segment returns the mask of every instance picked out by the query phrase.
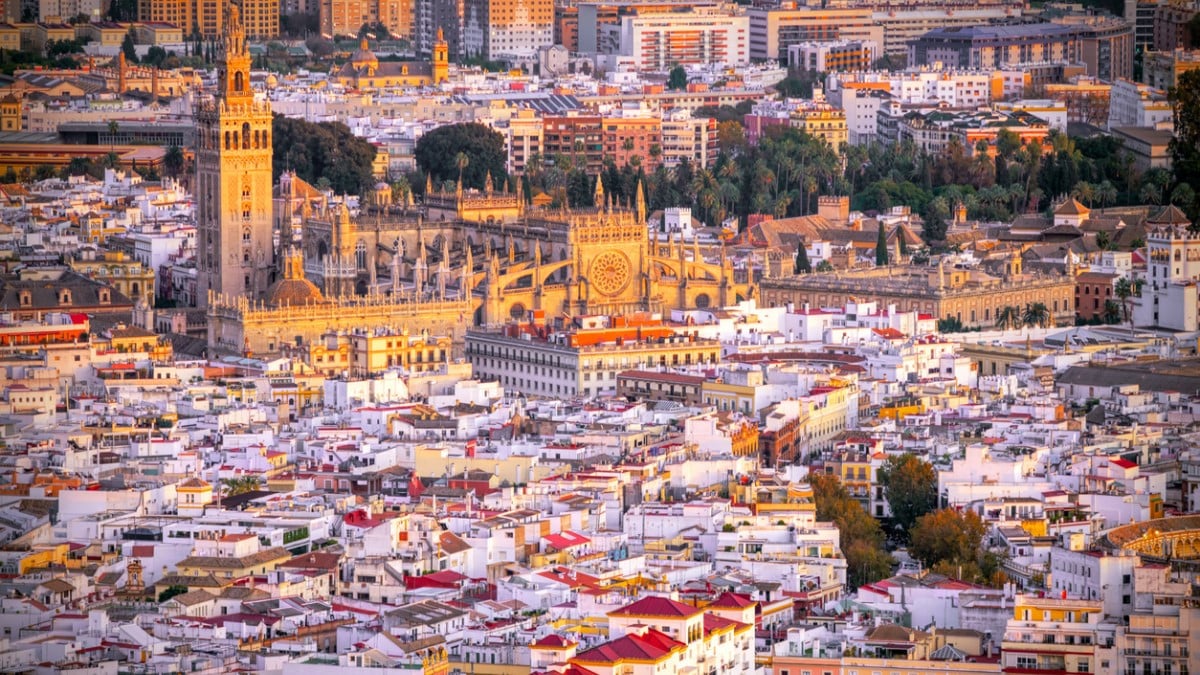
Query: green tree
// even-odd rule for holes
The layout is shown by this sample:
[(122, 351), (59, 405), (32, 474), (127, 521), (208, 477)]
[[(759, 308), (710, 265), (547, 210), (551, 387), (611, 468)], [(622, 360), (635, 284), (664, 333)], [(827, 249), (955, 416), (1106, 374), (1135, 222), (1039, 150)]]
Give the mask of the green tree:
[(243, 476), (241, 477), (222, 479), (222, 494), (227, 497), (254, 492), (260, 489), (261, 485), (259, 478), (256, 476)]
[(124, 53), (127, 63), (138, 63), (139, 59), (137, 53), (132, 28), (126, 33), (121, 46), (121, 51)]
[(842, 552), (846, 559), (848, 584), (853, 587), (876, 581), (887, 576), (890, 572), (893, 561), (884, 548), (884, 537), (878, 521), (869, 515), (858, 501), (851, 496), (835, 475), (811, 474), (809, 480), (813, 489), (817, 520), (834, 522), (838, 527)]
[(339, 122), (310, 123), (304, 120), (275, 115), (272, 126), (273, 148), (273, 172), (275, 179), (285, 170), (293, 170), (305, 181), (316, 185), (322, 177), (328, 181), (329, 188), (336, 192), (360, 195), (374, 184), (373, 166), (377, 150), (372, 144), (354, 135), (347, 126)]
[(952, 508), (946, 508), (921, 516), (909, 533), (909, 553), (927, 568), (941, 567), (942, 569), (964, 567), (964, 577), (971, 581), (979, 577), (981, 559), (984, 552), (981, 548), (987, 527), (974, 511), (961, 512)]
[(937, 490), (938, 483), (937, 474), (932, 465), (911, 453), (905, 453), (901, 455), (889, 457), (878, 470), (878, 480), (885, 489), (888, 503), (896, 529), (904, 538), (918, 519), (936, 508), (938, 499)]
[(1018, 307), (1010, 306), (1006, 306), (997, 310), (996, 317), (996, 327), (1002, 330), (1020, 327), (1023, 322), (1021, 311)]
[(688, 79), (686, 70), (682, 65), (677, 65), (669, 71), (668, 79), (666, 85), (669, 90), (681, 90), (686, 89), (688, 83)]
[(794, 273), (799, 274), (808, 274), (813, 270), (806, 251), (806, 246), (804, 240), (797, 243), (797, 250), (794, 268)]
[(184, 585), (170, 585), (158, 595), (158, 602), (161, 603), (166, 601), (174, 597), (188, 592), (188, 587)]
[(1035, 327), (1043, 327), (1049, 324), (1051, 320), (1050, 312), (1045, 304), (1041, 302), (1034, 302), (1026, 305), (1023, 315), (1023, 321), (1025, 325)]
[(163, 160), (164, 169), (169, 177), (176, 178), (182, 173), (185, 161), (184, 153), (180, 147), (176, 145), (171, 145), (166, 149)]
[(1123, 318), (1125, 322), (1130, 322), (1130, 299), (1135, 293), (1135, 286), (1128, 278), (1122, 277), (1115, 282), (1114, 292), (1120, 302)]
[(887, 236), (883, 222), (879, 223), (875, 253), (875, 262), (876, 266), (888, 266), (889, 260), (887, 240)]
[(834, 269), (831, 263), (827, 260), (821, 260), (818, 264), (815, 269), (816, 272), (821, 273), (833, 272)]
[[(1200, 70), (1193, 70), (1179, 74), (1176, 85), (1169, 90), (1169, 99), (1173, 107), (1175, 130), (1174, 137), (1170, 145), (1175, 182), (1192, 186), (1200, 185)], [(1183, 205), (1194, 223), (1198, 220), (1200, 209), (1192, 192), (1190, 203)]]
[(1122, 315), (1121, 305), (1119, 303), (1112, 300), (1106, 300), (1103, 316), (1103, 319), (1105, 323), (1110, 325), (1120, 323)]
[(502, 134), (480, 123), (467, 123), (442, 126), (423, 135), (417, 143), (414, 154), (418, 166), (422, 172), (432, 176), (434, 183), (457, 180), (460, 176), (459, 155), (465, 156), (468, 163), (460, 169), (464, 188), (484, 189), (487, 175), (491, 174), (495, 185), (503, 185), (507, 180), (506, 167), (507, 155)]

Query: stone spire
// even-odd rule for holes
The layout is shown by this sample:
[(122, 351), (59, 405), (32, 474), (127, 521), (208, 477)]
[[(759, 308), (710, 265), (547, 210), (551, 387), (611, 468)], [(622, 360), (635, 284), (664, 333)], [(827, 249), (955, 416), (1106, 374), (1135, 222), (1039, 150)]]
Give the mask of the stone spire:
[(492, 175), (489, 168), (486, 174), (485, 183), (485, 193), (489, 196), (493, 194), (494, 190), (494, 185)]
[(636, 222), (641, 225), (646, 225), (646, 202), (644, 192), (643, 184), (640, 179), (637, 184), (635, 210), (636, 208)]
[(594, 206), (597, 210), (603, 208), (605, 204), (605, 192), (602, 181), (601, 176), (597, 175), (594, 195)]
[(462, 297), (466, 298), (471, 291), (471, 283), (473, 279), (474, 265), (472, 248), (469, 241), (464, 242), (465, 260), (462, 270), (463, 275), (462, 288)]

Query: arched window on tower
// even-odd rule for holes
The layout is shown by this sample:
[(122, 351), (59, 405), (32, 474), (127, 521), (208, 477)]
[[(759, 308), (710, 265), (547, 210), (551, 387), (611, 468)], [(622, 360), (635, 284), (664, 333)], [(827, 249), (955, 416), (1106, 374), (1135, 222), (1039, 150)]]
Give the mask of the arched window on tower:
[(240, 93), (243, 91), (244, 83), (244, 78), (243, 74), (239, 69), (234, 75), (234, 91)]
[(242, 149), (250, 149), (250, 125), (248, 122), (243, 124), (242, 129)]
[(366, 246), (364, 242), (360, 240), (356, 245), (355, 254), (356, 265), (357, 269), (361, 271), (366, 270), (367, 260)]

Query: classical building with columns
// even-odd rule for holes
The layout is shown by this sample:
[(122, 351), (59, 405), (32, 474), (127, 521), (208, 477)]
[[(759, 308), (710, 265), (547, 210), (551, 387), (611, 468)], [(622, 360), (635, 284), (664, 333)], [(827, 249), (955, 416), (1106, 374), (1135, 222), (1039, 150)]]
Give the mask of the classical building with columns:
[(1022, 308), (1039, 302), (1046, 306), (1051, 322), (1056, 325), (1070, 325), (1074, 319), (1074, 274), (1069, 265), (1065, 273), (1043, 272), (1024, 272), (1021, 256), (1015, 250), (1003, 263), (1002, 269), (993, 274), (981, 268), (964, 269), (947, 267), (944, 263), (927, 266), (910, 265), (882, 267), (826, 273), (763, 278), (760, 282), (761, 301), (768, 307), (792, 303), (797, 307), (840, 307), (850, 302), (875, 301), (882, 306), (895, 305), (900, 311), (916, 311), (941, 319), (957, 318), (964, 329), (987, 329), (996, 327), (997, 313), (1006, 307)]

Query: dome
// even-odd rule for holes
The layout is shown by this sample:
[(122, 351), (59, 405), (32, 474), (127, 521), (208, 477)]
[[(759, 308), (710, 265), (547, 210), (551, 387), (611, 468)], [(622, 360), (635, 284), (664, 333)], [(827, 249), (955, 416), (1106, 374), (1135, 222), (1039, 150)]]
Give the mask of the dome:
[(352, 67), (359, 68), (367, 67), (373, 70), (378, 68), (378, 59), (369, 48), (368, 41), (364, 38), (360, 44), (360, 48), (354, 52), (351, 58)]
[(268, 304), (274, 307), (294, 306), (318, 303), (323, 302), (323, 297), (319, 289), (311, 282), (303, 278), (286, 278), (278, 281), (269, 289), (267, 300)]

